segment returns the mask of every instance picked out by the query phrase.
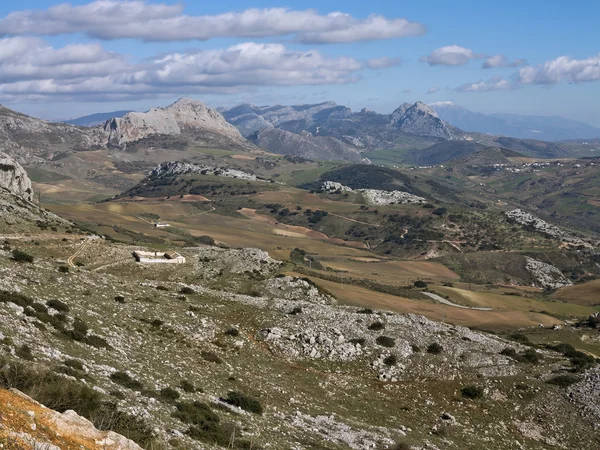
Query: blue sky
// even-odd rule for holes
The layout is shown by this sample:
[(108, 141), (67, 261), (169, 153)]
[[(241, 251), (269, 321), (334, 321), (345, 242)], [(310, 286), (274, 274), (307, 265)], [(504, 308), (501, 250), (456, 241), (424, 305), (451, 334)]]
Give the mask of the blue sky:
[[(365, 107), (387, 113), (403, 102), (421, 100), (427, 102), (450, 100), (475, 111), (559, 115), (600, 126), (600, 50), (600, 2), (545, 0), (489, 2), (467, 0), (415, 2), (332, 0), (294, 2), (222, 0), (218, 2), (185, 1), (182, 10), (164, 9), (148, 19), (154, 8), (180, 5), (169, 0), (128, 2), (115, 0), (67, 2), (65, 14), (53, 14), (51, 7), (62, 2), (24, 0), (0, 3), (0, 32), (4, 48), (16, 48), (12, 53), (0, 51), (0, 102), (17, 110), (48, 118), (68, 118), (95, 112), (122, 109), (143, 109), (166, 104), (183, 95), (197, 98), (212, 106), (243, 103), (270, 104), (312, 103), (329, 100), (358, 109)], [(180, 20), (182, 16), (208, 18), (212, 30), (205, 35)], [(129, 12), (116, 14), (109, 8), (89, 15), (90, 8), (119, 4), (130, 7)], [(219, 14), (240, 13), (228, 30), (221, 31)], [(288, 8), (277, 20), (263, 12), (269, 8)], [(300, 27), (292, 13), (313, 10)], [(340, 23), (327, 15), (337, 11), (347, 14)], [(382, 26), (369, 24), (369, 15), (381, 16)], [(495, 68), (481, 68), (489, 57), (496, 57)], [(248, 8), (256, 8), (251, 25), (246, 25)], [(159, 22), (167, 14), (176, 26)], [(367, 38), (354, 31), (353, 26), (361, 27)], [(396, 19), (406, 19), (411, 24), (405, 26)]]

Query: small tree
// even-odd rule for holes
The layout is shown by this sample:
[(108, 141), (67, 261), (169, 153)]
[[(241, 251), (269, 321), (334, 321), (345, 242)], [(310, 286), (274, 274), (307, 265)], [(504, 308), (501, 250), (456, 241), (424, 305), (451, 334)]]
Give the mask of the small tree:
[(424, 289), (428, 287), (427, 283), (421, 280), (418, 280), (414, 282), (414, 286), (417, 288)]
[(427, 352), (433, 354), (440, 354), (443, 350), (443, 348), (439, 343), (435, 342), (430, 344), (429, 345), (427, 348)]

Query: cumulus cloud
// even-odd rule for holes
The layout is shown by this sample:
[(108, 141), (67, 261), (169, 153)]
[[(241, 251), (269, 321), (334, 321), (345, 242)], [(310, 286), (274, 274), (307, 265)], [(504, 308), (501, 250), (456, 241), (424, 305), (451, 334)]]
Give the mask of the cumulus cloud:
[(450, 45), (433, 50), (427, 57), (422, 58), (422, 61), (426, 62), (431, 66), (441, 65), (450, 66), (461, 66), (466, 64), (471, 60), (479, 58), (482, 56), (476, 54), (470, 49), (455, 45)]
[(397, 66), (402, 64), (402, 59), (398, 58), (380, 57), (382, 58), (371, 59), (366, 62), (366, 66), (371, 69), (380, 69), (392, 67)]
[(54, 48), (41, 39), (32, 37), (15, 37), (0, 40), (0, 99), (22, 100), (62, 96), (75, 99), (82, 97), (100, 100), (138, 98), (168, 94), (215, 93), (233, 93), (254, 86), (274, 85), (278, 86), (339, 84), (356, 82), (359, 78), (357, 72), (364, 67), (358, 60), (346, 57), (329, 58), (316, 51), (293, 51), (280, 44), (246, 43), (235, 45), (228, 48), (166, 54), (140, 63), (129, 62), (123, 56), (107, 51), (97, 44), (83, 44)]
[(439, 87), (435, 86), (430, 88), (424, 93), (427, 94), (432, 94), (437, 92), (441, 89)]
[(566, 56), (562, 56), (539, 65), (535, 66), (528, 66), (518, 70), (517, 79), (520, 84), (554, 84), (565, 81), (575, 83), (594, 81), (600, 80), (600, 53), (596, 55), (585, 59), (576, 60)]
[(482, 65), (482, 69), (499, 68), (504, 68), (509, 67), (513, 68), (521, 66), (526, 64), (526, 61), (523, 59), (516, 59), (510, 62), (505, 55), (499, 54), (497, 55), (491, 56), (486, 59)]
[(83, 33), (95, 38), (106, 39), (132, 38), (147, 41), (165, 41), (206, 40), (219, 37), (243, 37), (247, 38), (292, 35), (300, 42), (314, 44), (355, 42), (423, 35), (427, 31), (424, 25), (401, 18), (389, 18), (379, 15), (372, 15), (364, 19), (358, 19), (346, 13), (336, 12), (323, 15), (313, 10), (294, 10), (286, 8), (251, 9), (214, 15), (193, 16), (185, 15), (181, 4), (173, 5), (149, 3), (144, 0), (98, 0), (84, 5), (62, 4), (45, 9), (16, 11), (0, 19), (0, 35), (12, 35), (31, 34), (40, 36), (73, 33)]
[(501, 77), (493, 77), (486, 81), (480, 80), (476, 82), (472, 83), (467, 83), (460, 86), (455, 89), (456, 91), (465, 92), (484, 92), (504, 90), (510, 90), (515, 88), (516, 86), (512, 83), (505, 79)]

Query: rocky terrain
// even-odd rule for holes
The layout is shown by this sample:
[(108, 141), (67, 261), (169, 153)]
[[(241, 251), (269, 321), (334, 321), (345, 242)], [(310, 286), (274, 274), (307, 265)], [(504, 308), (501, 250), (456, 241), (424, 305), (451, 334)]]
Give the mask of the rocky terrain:
[(385, 190), (369, 189), (353, 189), (340, 183), (329, 181), (325, 181), (320, 189), (325, 192), (359, 192), (363, 194), (368, 204), (377, 205), (404, 204), (417, 203), (425, 203), (428, 201), (424, 198), (407, 192), (396, 190), (389, 191)]
[(531, 227), (537, 231), (558, 239), (567, 244), (590, 246), (590, 245), (582, 239), (571, 234), (564, 230), (541, 219), (520, 209), (515, 209), (510, 211), (506, 212), (507, 217), (522, 225)]
[(152, 171), (149, 176), (154, 178), (159, 177), (165, 177), (174, 176), (192, 173), (204, 174), (233, 178), (252, 181), (256, 181), (260, 180), (257, 176), (240, 170), (227, 167), (214, 167), (197, 164), (193, 164), (180, 162), (168, 162), (160, 165), (153, 170)]

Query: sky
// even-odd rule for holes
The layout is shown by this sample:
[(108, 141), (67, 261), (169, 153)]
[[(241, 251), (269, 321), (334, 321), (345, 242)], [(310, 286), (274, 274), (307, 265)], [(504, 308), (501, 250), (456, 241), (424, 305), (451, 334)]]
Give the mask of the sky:
[(142, 110), (166, 105), (183, 96), (198, 99), (213, 107), (250, 103), (261, 105), (318, 103), (331, 100), (355, 109), (367, 108), (387, 114), (404, 102), (452, 101), (474, 111), (561, 116), (600, 126), (600, 1), (564, 0), (445, 1), (335, 0), (304, 1), (242, 0), (199, 1), (141, 0), (52, 1), (22, 0), (0, 3), (0, 104), (45, 119), (66, 119), (93, 113), (127, 109)]

